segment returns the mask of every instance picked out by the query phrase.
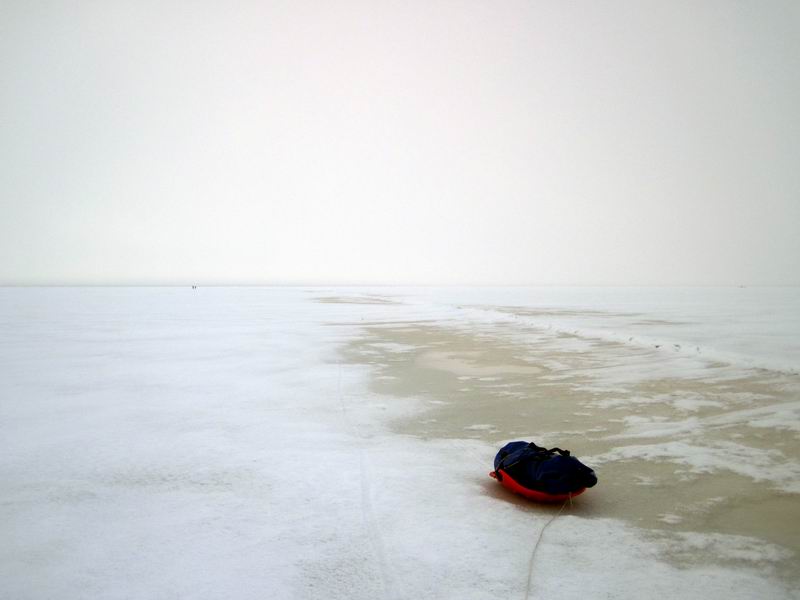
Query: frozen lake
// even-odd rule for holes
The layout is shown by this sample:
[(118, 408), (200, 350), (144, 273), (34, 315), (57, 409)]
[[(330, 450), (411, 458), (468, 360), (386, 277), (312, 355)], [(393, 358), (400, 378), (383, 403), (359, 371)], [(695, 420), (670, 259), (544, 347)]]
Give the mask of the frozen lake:
[[(798, 598), (800, 535), (800, 289), (785, 288), (0, 288), (0, 598), (270, 598), (281, 599), (392, 598), (631, 598), (652, 597)], [(487, 476), (496, 449), (511, 438), (568, 448), (597, 471), (600, 483), (569, 506), (543, 507), (510, 496)], [(531, 566), (531, 552), (546, 528)]]

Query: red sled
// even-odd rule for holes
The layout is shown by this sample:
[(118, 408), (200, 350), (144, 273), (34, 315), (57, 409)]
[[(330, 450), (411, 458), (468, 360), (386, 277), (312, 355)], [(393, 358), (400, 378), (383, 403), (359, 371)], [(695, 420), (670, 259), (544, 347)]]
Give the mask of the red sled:
[(573, 492), (564, 494), (551, 494), (528, 488), (521, 485), (516, 481), (502, 468), (497, 472), (493, 471), (488, 474), (509, 490), (532, 500), (540, 502), (560, 502), (565, 501), (572, 497), (575, 497), (583, 493), (588, 488), (584, 487)]

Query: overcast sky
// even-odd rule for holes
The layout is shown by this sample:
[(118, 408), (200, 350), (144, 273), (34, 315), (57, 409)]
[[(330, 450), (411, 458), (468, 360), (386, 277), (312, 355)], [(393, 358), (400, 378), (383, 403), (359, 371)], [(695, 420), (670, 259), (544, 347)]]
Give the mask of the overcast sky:
[(800, 2), (561, 1), (473, 0), (152, 2), (0, 0), (0, 283), (449, 283), (570, 284), (800, 284)]

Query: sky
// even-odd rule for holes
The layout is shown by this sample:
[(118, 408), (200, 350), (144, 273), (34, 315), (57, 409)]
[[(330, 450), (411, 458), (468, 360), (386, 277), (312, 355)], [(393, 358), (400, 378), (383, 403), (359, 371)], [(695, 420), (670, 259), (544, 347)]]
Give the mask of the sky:
[(800, 2), (790, 1), (662, 1), (548, 2), (531, 0), (199, 1), (0, 1), (0, 284), (523, 284), (546, 285), (799, 285), (800, 277)]

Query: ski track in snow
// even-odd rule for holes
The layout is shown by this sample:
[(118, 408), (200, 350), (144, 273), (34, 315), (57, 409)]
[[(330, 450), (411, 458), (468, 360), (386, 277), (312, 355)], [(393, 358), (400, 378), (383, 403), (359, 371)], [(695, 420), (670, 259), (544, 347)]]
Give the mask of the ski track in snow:
[(400, 597), (395, 594), (384, 542), (376, 518), (372, 500), (371, 474), (366, 451), (362, 446), (359, 450), (359, 461), (361, 484), (361, 511), (364, 524), (374, 553), (378, 558), (379, 572), (385, 599), (393, 600)]
[(381, 583), (384, 598), (391, 600), (399, 597), (395, 593), (383, 538), (376, 518), (372, 499), (373, 493), (372, 478), (365, 441), (357, 425), (349, 416), (341, 387), (342, 377), (341, 363), (337, 363), (338, 378), (337, 392), (341, 410), (346, 427), (350, 430), (358, 446), (361, 513), (362, 522), (371, 546), (373, 555), (377, 557), (377, 568)]

